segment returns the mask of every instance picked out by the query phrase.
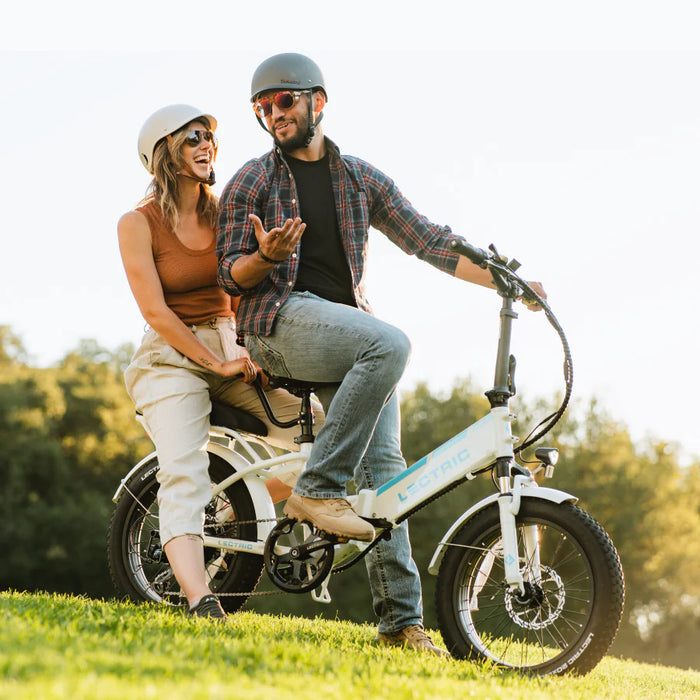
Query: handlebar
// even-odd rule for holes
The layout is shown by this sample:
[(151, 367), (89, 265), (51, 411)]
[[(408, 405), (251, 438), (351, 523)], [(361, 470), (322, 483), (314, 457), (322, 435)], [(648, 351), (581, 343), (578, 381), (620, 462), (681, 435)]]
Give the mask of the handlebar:
[(461, 239), (453, 239), (449, 241), (448, 246), (457, 253), (466, 257), (472, 262), (485, 270), (487, 267), (487, 260), (491, 257), (490, 253), (474, 246)]
[[(493, 282), (501, 296), (517, 299), (523, 295), (524, 290), (513, 275), (514, 271), (519, 267), (519, 263), (514, 260), (508, 263), (507, 259), (501, 257), (493, 245), (486, 251), (471, 245), (462, 239), (452, 239), (447, 245), (455, 252), (466, 257), (473, 263), (483, 269), (489, 269)], [(526, 303), (536, 303), (535, 297), (528, 295)]]

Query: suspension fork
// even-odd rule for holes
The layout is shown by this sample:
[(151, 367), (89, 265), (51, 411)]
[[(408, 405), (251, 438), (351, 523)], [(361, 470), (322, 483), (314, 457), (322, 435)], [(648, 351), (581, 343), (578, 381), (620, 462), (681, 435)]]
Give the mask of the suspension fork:
[[(516, 523), (515, 518), (519, 511), (521, 502), (520, 495), (521, 481), (528, 478), (523, 476), (516, 476), (511, 487), (510, 464), (510, 458), (499, 458), (496, 468), (499, 490), (500, 494), (498, 498), (499, 514), (502, 536), (503, 556), (506, 582), (512, 591), (518, 589), (520, 593), (524, 594), (524, 579), (521, 572)], [(538, 529), (536, 525), (528, 525), (523, 528), (524, 568), (528, 581), (533, 584), (538, 584), (541, 579), (541, 567)]]
[(526, 575), (531, 584), (539, 584), (541, 581), (541, 568), (538, 529), (536, 525), (529, 525), (524, 527), (524, 547), (526, 559)]
[(518, 512), (520, 504), (519, 494), (515, 493), (511, 486), (510, 468), (511, 462), (510, 458), (502, 457), (497, 460), (496, 470), (499, 492), (498, 502), (503, 551), (503, 557), (506, 583), (512, 591), (517, 590), (524, 595), (524, 581), (521, 573), (518, 549), (517, 532), (515, 517)]

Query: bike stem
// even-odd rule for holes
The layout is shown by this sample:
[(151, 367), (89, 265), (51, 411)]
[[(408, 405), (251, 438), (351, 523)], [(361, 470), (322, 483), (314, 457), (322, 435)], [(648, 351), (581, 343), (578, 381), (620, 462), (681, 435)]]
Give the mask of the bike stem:
[[(510, 398), (515, 394), (514, 379), (515, 359), (510, 352), (513, 320), (519, 317), (513, 309), (513, 296), (505, 291), (500, 292), (503, 299), (500, 314), (500, 329), (493, 389), (485, 392), (492, 409), (498, 407), (508, 407)], [(496, 468), (496, 474), (499, 484), (499, 489), (502, 494), (510, 491), (510, 476), (511, 462), (510, 458), (498, 458)]]
[(507, 406), (509, 400), (514, 394), (513, 374), (515, 365), (515, 359), (510, 353), (512, 326), (513, 320), (518, 318), (518, 314), (513, 309), (513, 298), (504, 295), (500, 315), (500, 329), (495, 372), (494, 387), (485, 393), (492, 408), (499, 406)]

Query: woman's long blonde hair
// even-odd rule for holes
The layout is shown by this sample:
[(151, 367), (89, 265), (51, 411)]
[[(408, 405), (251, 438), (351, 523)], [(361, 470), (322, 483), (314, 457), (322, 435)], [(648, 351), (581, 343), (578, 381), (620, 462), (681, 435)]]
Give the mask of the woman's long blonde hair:
[[(182, 155), (182, 149), (191, 121), (169, 137), (161, 139), (156, 145), (153, 155), (153, 167), (154, 177), (148, 188), (143, 202), (154, 200), (159, 205), (166, 223), (175, 231), (179, 222), (178, 206), (179, 192), (177, 174), (185, 165)], [(206, 224), (215, 230), (218, 216), (218, 199), (208, 184), (201, 183), (199, 200), (197, 206), (197, 211), (200, 222)], [(204, 117), (200, 117), (192, 121), (200, 122), (210, 129), (209, 121)]]

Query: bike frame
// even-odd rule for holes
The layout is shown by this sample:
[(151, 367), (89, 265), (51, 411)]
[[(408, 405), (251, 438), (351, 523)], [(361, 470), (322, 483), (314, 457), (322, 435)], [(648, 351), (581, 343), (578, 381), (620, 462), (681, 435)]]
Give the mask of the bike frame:
[(513, 442), (518, 440), (511, 435), (511, 423), (514, 417), (506, 407), (498, 407), (475, 423), (422, 458), (404, 472), (374, 491), (361, 490), (353, 504), (354, 510), (364, 518), (382, 518), (391, 522), (399, 522), (426, 502), (465, 478), (474, 478), (476, 473), (492, 464), (499, 458), (513, 459)]
[[(421, 459), (404, 472), (376, 490), (362, 490), (358, 495), (350, 497), (354, 509), (361, 517), (381, 519), (396, 525), (420, 506), (465, 478), (474, 478), (476, 472), (486, 468), (499, 458), (513, 459), (512, 444), (516, 440), (511, 433), (511, 422), (515, 417), (504, 407), (494, 409), (480, 420)], [(213, 497), (222, 492), (235, 482), (243, 480), (252, 492), (264, 493), (263, 498), (253, 498), (258, 519), (275, 518), (271, 503), (262, 480), (303, 471), (311, 447), (309, 443), (302, 444), (300, 452), (262, 458), (251, 446), (246, 436), (226, 428), (214, 427), (211, 435), (235, 440), (236, 449), (211, 441), (206, 449), (229, 462), (237, 470), (226, 479), (213, 487)], [(205, 546), (214, 546), (235, 551), (250, 551), (262, 554), (265, 540), (273, 526), (266, 523), (258, 523), (258, 543), (254, 546), (248, 541), (210, 537), (205, 535)], [(260, 487), (251, 489), (251, 482)], [(245, 464), (244, 455), (249, 461)]]

